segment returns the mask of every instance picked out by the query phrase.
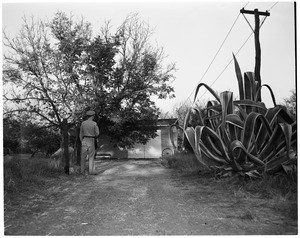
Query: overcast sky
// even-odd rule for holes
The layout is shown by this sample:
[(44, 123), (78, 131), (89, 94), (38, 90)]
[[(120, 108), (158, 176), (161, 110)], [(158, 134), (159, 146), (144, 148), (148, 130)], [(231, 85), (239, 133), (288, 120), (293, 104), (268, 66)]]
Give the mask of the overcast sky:
[[(175, 62), (178, 70), (175, 74), (176, 79), (172, 84), (175, 90), (176, 98), (171, 100), (158, 100), (157, 105), (164, 111), (171, 111), (175, 104), (194, 98), (193, 91), (202, 78), (202, 82), (210, 85), (219, 92), (231, 90), (237, 98), (238, 87), (233, 62), (222, 72), (232, 59), (232, 53), (237, 53), (241, 49), (237, 56), (242, 72), (249, 71), (254, 71), (255, 59), (254, 35), (242, 46), (251, 33), (251, 29), (243, 15), (239, 15), (240, 10), (246, 5), (245, 9), (250, 10), (257, 8), (261, 11), (270, 10), (270, 16), (266, 18), (260, 30), (260, 39), (262, 55), (261, 72), (262, 83), (270, 85), (274, 92), (277, 102), (283, 102), (283, 98), (289, 97), (292, 89), (295, 89), (295, 47), (294, 24), (294, 6), (293, 2), (245, 2), (238, 1), (233, 2), (223, 1), (206, 2), (198, 1), (167, 1), (131, 2), (127, 1), (113, 2), (67, 2), (63, 3), (57, 2), (16, 2), (4, 1), (2, 5), (2, 27), (12, 36), (22, 25), (22, 16), (33, 16), (38, 19), (51, 20), (58, 10), (63, 11), (68, 14), (72, 12), (75, 17), (83, 17), (93, 25), (95, 35), (105, 20), (110, 20), (113, 26), (118, 27), (130, 13), (137, 13), (155, 29), (152, 40), (164, 49), (167, 56), (164, 62)], [(223, 46), (207, 72), (206, 71), (236, 19), (237, 20)], [(262, 100), (271, 107), (270, 97), (266, 90), (263, 90)], [(211, 98), (204, 88), (200, 90), (198, 98), (204, 99)], [(245, 15), (249, 22), (254, 29), (254, 15)]]

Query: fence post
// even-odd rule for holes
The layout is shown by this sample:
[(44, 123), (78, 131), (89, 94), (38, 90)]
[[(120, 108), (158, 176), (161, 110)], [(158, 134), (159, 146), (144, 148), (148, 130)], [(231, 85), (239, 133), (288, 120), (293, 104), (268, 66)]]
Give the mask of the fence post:
[(63, 143), (64, 153), (65, 165), (64, 169), (66, 174), (69, 174), (69, 147), (68, 142), (69, 144), (68, 137), (68, 126), (67, 119), (63, 119)]

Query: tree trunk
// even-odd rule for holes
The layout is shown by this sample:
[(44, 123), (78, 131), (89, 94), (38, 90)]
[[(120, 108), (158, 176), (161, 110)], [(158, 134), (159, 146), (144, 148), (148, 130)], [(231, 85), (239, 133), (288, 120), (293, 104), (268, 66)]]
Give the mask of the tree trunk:
[(76, 138), (74, 151), (74, 155), (76, 155), (76, 164), (79, 165), (80, 165), (81, 161), (81, 143), (79, 135), (80, 131), (80, 126), (77, 126), (76, 129)]
[(68, 137), (68, 128), (67, 119), (64, 119), (63, 122), (62, 126), (63, 136), (63, 147), (64, 151), (63, 149), (64, 155), (65, 165), (64, 169), (66, 174), (69, 174), (69, 146), (68, 142), (69, 144)]

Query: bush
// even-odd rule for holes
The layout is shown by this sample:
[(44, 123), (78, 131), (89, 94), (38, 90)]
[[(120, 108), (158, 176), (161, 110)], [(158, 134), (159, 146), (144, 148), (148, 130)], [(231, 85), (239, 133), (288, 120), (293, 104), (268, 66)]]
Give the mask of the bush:
[(8, 193), (12, 193), (18, 191), (23, 191), (28, 189), (33, 186), (33, 187), (37, 187), (45, 184), (46, 178), (57, 177), (62, 172), (58, 169), (50, 168), (48, 164), (48, 159), (28, 159), (14, 158), (4, 163), (4, 190)]
[(181, 152), (173, 155), (166, 156), (162, 158), (162, 163), (165, 167), (169, 168), (173, 168), (178, 170), (182, 172), (186, 172), (190, 174), (200, 173), (198, 172), (201, 171), (206, 171), (207, 169), (197, 160), (196, 156), (192, 153)]
[(297, 182), (292, 179), (286, 174), (283, 172), (279, 172), (279, 173), (271, 175), (265, 174), (263, 175), (262, 179), (250, 180), (245, 183), (244, 186), (245, 189), (252, 192), (257, 193), (264, 197), (270, 198), (274, 197), (274, 195), (278, 196), (283, 197), (288, 200), (296, 200), (297, 198)]

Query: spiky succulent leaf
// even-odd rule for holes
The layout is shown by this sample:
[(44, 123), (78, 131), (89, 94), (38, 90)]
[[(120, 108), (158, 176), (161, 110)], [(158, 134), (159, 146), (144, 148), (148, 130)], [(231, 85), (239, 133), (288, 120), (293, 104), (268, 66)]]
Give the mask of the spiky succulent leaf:
[(198, 85), (195, 92), (194, 101), (195, 103), (199, 89), (203, 86), (213, 95), (218, 102), (220, 102), (220, 99), (217, 93), (210, 87), (206, 84), (205, 83), (202, 83), (198, 84)]
[(243, 100), (245, 98), (244, 95), (244, 90), (243, 79), (239, 64), (238, 63), (234, 54), (233, 54), (235, 69), (236, 74), (238, 83), (239, 92), (240, 100)]

